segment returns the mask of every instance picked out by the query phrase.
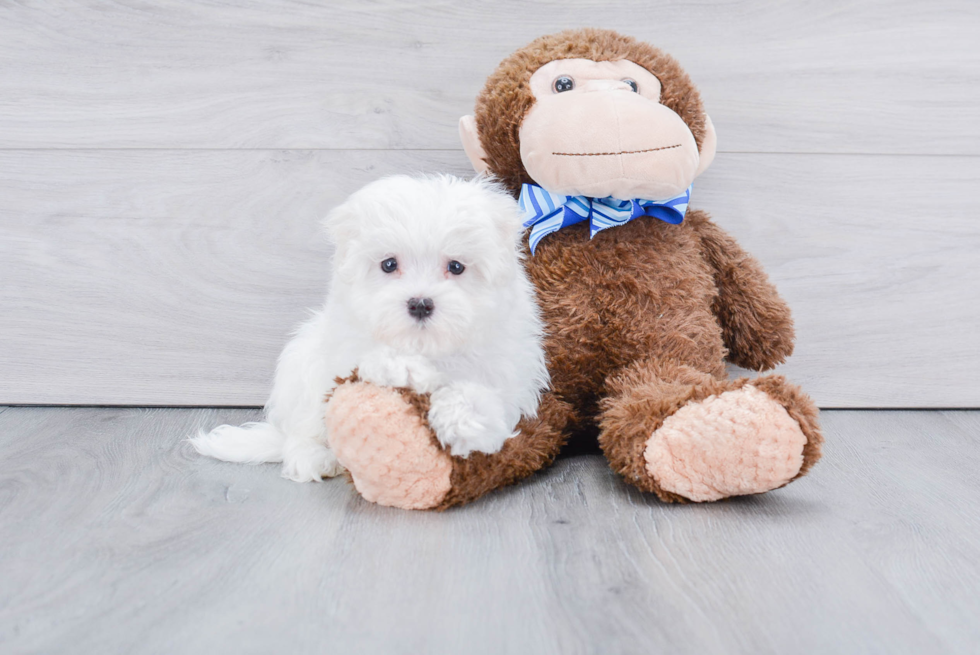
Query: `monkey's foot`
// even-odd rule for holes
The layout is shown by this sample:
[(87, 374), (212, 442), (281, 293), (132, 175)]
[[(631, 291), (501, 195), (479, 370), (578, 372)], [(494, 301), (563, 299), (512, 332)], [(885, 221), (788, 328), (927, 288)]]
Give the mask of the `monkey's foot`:
[(429, 427), (423, 419), (425, 408), (418, 406), (424, 399), (409, 392), (358, 381), (355, 377), (337, 387), (327, 405), (326, 420), (330, 445), (339, 461), (348, 471), (356, 489), (367, 501), (403, 509), (428, 509), (438, 507), (451, 488), (452, 458), (436, 444)]
[(815, 410), (807, 397), (780, 378), (771, 376), (722, 393), (687, 403), (665, 419), (646, 442), (644, 453), (646, 471), (655, 481), (660, 496), (671, 500), (712, 501), (731, 496), (762, 493), (785, 485), (800, 475), (819, 458), (820, 435), (815, 423)]

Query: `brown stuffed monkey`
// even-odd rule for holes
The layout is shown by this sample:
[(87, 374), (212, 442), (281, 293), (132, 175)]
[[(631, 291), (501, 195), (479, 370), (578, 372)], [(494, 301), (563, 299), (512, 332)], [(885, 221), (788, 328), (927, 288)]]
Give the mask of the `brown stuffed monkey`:
[(652, 46), (607, 30), (585, 29), (542, 37), (507, 57), (490, 77), (477, 100), (475, 115), (460, 120), (464, 148), (477, 172), (495, 176), (519, 198), (529, 225), (527, 265), (547, 327), (545, 344), (552, 384), (535, 419), (525, 419), (499, 453), (453, 457), (441, 448), (425, 422), (427, 398), (405, 390), (379, 388), (353, 377), (336, 389), (326, 411), (331, 445), (365, 499), (396, 507), (445, 509), (519, 480), (550, 464), (570, 437), (596, 439), (613, 469), (627, 482), (666, 501), (707, 501), (774, 490), (805, 474), (819, 458), (822, 441), (815, 405), (799, 388), (776, 375), (728, 380), (724, 361), (763, 372), (792, 354), (794, 334), (789, 310), (757, 262), (700, 210), (686, 210), (693, 180), (713, 161), (716, 134), (692, 82), (673, 58)]

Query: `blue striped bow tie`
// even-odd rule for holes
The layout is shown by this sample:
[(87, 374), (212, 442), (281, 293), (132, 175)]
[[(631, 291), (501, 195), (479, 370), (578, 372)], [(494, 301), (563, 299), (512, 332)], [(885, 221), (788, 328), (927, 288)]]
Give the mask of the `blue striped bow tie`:
[(532, 254), (542, 238), (564, 227), (588, 220), (590, 221), (590, 239), (601, 230), (622, 225), (640, 216), (650, 216), (671, 224), (680, 224), (683, 220), (689, 203), (692, 187), (688, 187), (683, 193), (667, 200), (657, 201), (640, 199), (620, 200), (611, 197), (599, 198), (553, 194), (534, 184), (523, 184), (519, 200), (519, 205), (524, 214), (524, 227), (530, 227), (529, 243)]

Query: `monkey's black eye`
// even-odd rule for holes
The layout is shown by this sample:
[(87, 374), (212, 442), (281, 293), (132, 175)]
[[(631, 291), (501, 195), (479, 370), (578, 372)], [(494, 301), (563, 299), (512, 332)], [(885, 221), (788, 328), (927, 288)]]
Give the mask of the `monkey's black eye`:
[(630, 86), (633, 92), (636, 93), (638, 92), (638, 86), (636, 82), (634, 80), (630, 79), (624, 79), (623, 82)]
[(553, 83), (553, 88), (556, 93), (559, 93), (572, 90), (574, 87), (574, 80), (570, 77), (565, 75), (557, 77)]
[(392, 273), (396, 271), (398, 266), (397, 260), (393, 257), (385, 260), (381, 262), (381, 269), (386, 273)]
[(464, 272), (465, 268), (463, 264), (455, 260), (453, 260), (448, 263), (447, 270), (453, 275), (460, 275)]

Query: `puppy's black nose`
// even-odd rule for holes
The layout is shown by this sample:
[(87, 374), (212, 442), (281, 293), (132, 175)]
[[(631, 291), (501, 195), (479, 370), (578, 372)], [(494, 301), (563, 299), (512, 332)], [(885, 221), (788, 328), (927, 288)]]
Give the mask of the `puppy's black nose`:
[(410, 298), (407, 303), (409, 313), (418, 320), (423, 320), (434, 312), (434, 301), (430, 298)]

